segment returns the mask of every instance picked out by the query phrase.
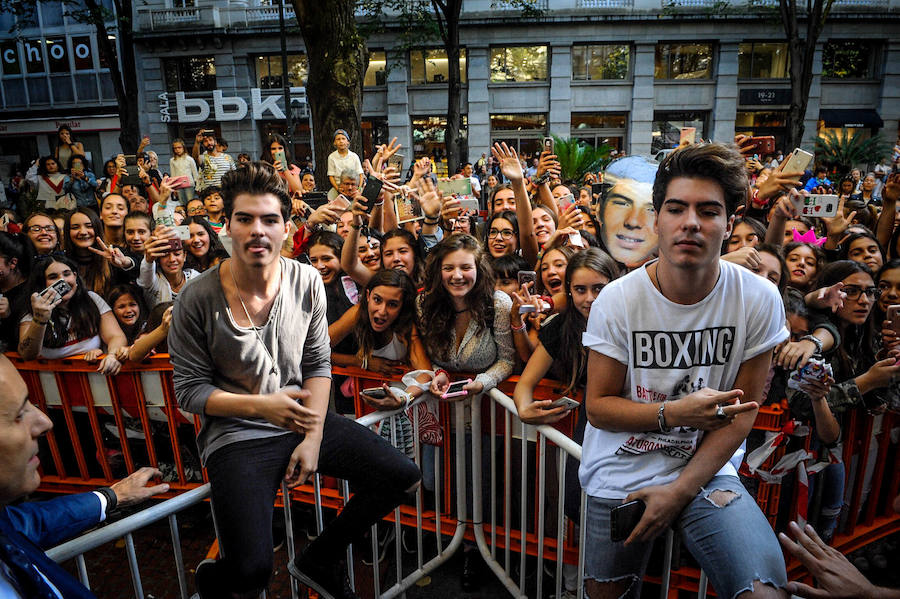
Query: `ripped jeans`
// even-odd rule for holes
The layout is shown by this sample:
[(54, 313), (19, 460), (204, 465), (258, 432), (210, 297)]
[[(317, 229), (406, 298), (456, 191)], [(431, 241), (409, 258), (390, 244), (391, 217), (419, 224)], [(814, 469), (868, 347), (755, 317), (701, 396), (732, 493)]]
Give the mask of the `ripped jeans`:
[[(752, 497), (735, 476), (715, 476), (686, 507), (672, 525), (682, 532), (685, 545), (707, 574), (719, 597), (733, 598), (745, 591), (752, 590), (754, 580), (783, 588), (787, 582), (785, 564), (780, 546), (771, 527)], [(585, 578), (603, 582), (630, 580), (631, 585), (622, 597), (640, 597), (641, 584), (652, 547), (652, 542), (627, 545), (610, 541), (610, 509), (623, 501), (588, 496), (586, 514)], [(710, 498), (715, 491), (725, 491), (722, 497)]]

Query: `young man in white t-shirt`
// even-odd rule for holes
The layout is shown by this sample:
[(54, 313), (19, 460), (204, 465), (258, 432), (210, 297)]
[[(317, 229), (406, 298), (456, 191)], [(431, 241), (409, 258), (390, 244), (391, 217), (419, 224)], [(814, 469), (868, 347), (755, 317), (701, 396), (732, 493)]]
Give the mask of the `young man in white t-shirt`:
[(359, 178), (358, 185), (362, 187), (365, 180), (365, 174), (358, 155), (350, 150), (350, 138), (348, 133), (342, 129), (337, 129), (334, 135), (334, 143), (335, 151), (328, 156), (327, 165), (327, 174), (332, 187), (339, 192), (340, 178), (343, 172), (348, 170), (352, 172)]
[[(585, 399), (589, 423), (584, 440), (580, 479), (588, 497), (586, 518), (585, 589), (591, 599), (638, 595), (653, 539), (671, 525), (680, 528), (686, 545), (708, 575), (719, 597), (785, 597), (786, 572), (782, 554), (770, 525), (736, 476), (744, 440), (753, 424), (774, 348), (787, 337), (783, 305), (775, 286), (750, 271), (719, 260), (720, 248), (731, 232), (735, 209), (746, 199), (748, 184), (741, 154), (719, 143), (680, 148), (661, 163), (653, 188), (655, 227), (659, 236), (659, 259), (606, 286), (593, 305), (583, 343), (590, 349)], [(631, 500), (641, 500), (647, 508), (624, 542), (610, 541), (610, 509)]]

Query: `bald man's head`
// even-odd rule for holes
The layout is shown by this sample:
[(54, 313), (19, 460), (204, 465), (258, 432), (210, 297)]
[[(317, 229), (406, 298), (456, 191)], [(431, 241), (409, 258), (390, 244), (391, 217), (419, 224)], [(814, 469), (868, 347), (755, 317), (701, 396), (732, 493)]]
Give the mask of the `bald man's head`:
[(29, 401), (27, 385), (7, 357), (0, 355), (0, 505), (5, 505), (36, 490), (40, 482), (38, 451), (38, 439), (52, 427), (50, 419)]

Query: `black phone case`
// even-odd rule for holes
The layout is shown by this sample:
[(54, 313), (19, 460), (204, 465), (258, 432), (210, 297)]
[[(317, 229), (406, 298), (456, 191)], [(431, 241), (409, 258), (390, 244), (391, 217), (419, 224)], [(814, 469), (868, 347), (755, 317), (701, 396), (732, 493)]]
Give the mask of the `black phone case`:
[(637, 525), (643, 515), (646, 507), (644, 503), (640, 500), (636, 500), (611, 509), (610, 516), (610, 537), (613, 542), (620, 542), (626, 540)]

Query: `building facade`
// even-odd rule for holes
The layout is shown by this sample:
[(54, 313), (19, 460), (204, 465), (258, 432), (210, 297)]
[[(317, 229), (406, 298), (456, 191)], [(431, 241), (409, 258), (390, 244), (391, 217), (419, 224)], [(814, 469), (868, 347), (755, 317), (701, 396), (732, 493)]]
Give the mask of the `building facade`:
[[(495, 141), (506, 141), (525, 153), (536, 150), (542, 136), (574, 137), (634, 154), (651, 154), (677, 144), (682, 128), (694, 127), (698, 138), (724, 140), (739, 132), (776, 136), (776, 146), (784, 151), (785, 119), (790, 100), (789, 57), (775, 3), (757, 0), (753, 7), (714, 0), (546, 0), (541, 17), (527, 18), (498, 1), (468, 0), (463, 5), (461, 32), (462, 128), (470, 160), (476, 160)], [(258, 157), (267, 133), (285, 131), (277, 0), (143, 0), (134, 15), (142, 126), (165, 165), (171, 140), (180, 137), (190, 146), (198, 129), (212, 129), (229, 142), (229, 153)], [(838, 0), (817, 44), (803, 146), (810, 149), (823, 128), (846, 127), (896, 140), (900, 115), (900, 0)], [(363, 102), (363, 144), (368, 149), (395, 136), (405, 145), (405, 166), (413, 156), (431, 155), (441, 160), (447, 111), (447, 59), (436, 41), (411, 50), (399, 48), (390, 32), (371, 36)], [(288, 70), (296, 156), (312, 156), (312, 139), (305, 96), (306, 60), (293, 11), (287, 3)]]
[[(95, 28), (78, 22), (66, 13), (59, 0), (37, 3), (32, 20), (17, 20), (11, 12), (0, 12), (0, 122), (0, 178), (6, 179), (10, 170), (16, 166), (26, 167), (35, 157), (51, 154), (55, 145), (57, 128), (65, 123), (71, 128), (75, 139), (83, 143), (89, 158), (95, 163), (117, 152), (119, 124), (116, 99), (108, 68), (98, 49)], [(102, 5), (113, 15), (113, 0), (103, 0)]]

